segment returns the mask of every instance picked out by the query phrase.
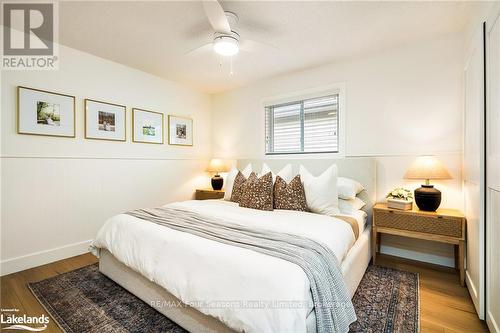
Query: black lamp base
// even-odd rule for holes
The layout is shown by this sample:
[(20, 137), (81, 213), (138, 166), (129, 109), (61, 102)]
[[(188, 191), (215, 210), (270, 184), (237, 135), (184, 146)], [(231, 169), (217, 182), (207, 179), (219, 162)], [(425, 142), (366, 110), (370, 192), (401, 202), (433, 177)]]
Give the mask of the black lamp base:
[(212, 177), (211, 182), (212, 188), (215, 190), (221, 190), (223, 186), (223, 178), (219, 175), (217, 174)]
[(415, 202), (419, 209), (425, 211), (436, 211), (441, 203), (441, 193), (439, 190), (435, 189), (433, 185), (420, 185), (422, 186), (414, 191)]

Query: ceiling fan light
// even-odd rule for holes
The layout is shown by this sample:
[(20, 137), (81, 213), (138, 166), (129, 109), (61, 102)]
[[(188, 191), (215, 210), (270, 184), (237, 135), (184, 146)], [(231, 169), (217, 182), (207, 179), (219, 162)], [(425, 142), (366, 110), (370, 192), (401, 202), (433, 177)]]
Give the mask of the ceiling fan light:
[(239, 51), (239, 47), (238, 40), (232, 37), (228, 36), (222, 36), (216, 38), (213, 43), (213, 48), (216, 53), (223, 56), (231, 56), (236, 55)]

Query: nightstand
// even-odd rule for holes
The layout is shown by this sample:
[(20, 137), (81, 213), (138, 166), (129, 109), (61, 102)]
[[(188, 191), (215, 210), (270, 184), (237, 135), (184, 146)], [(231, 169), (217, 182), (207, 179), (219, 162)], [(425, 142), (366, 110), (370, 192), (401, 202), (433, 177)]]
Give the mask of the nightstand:
[(376, 264), (376, 253), (380, 251), (380, 235), (382, 233), (446, 243), (455, 245), (455, 266), (460, 272), (460, 282), (463, 287), (465, 278), (464, 269), (465, 235), (466, 221), (464, 216), (460, 211), (452, 209), (439, 209), (435, 212), (422, 211), (417, 208), (405, 211), (388, 208), (385, 203), (378, 203), (373, 208), (372, 242), (373, 264)]
[(195, 199), (198, 200), (216, 199), (220, 199), (224, 198), (224, 190), (214, 190), (210, 188), (206, 188), (208, 189), (197, 189), (195, 195)]

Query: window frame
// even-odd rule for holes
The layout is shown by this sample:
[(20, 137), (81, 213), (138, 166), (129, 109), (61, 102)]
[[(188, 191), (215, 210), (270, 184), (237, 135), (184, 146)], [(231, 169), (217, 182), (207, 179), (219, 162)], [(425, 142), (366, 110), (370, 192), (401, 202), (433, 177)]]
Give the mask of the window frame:
[[(345, 83), (341, 82), (326, 86), (310, 89), (295, 92), (267, 98), (262, 103), (264, 112), (264, 136), (264, 156), (271, 158), (274, 157), (280, 158), (279, 157), (307, 155), (313, 155), (338, 158), (345, 157), (345, 135), (346, 131), (345, 110), (346, 100), (345, 87)], [(302, 103), (306, 100), (310, 99), (323, 97), (338, 94), (337, 134), (338, 146), (338, 151), (304, 152), (267, 152), (266, 131), (266, 126), (267, 108), (274, 106), (298, 103)], [(304, 140), (303, 134), (301, 140)]]

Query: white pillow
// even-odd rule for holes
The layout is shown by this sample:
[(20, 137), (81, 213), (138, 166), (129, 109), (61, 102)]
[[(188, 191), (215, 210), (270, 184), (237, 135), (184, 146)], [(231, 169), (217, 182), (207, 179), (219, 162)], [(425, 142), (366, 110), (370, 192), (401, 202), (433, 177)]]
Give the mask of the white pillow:
[[(225, 189), (224, 200), (230, 200), (234, 183), (234, 181), (239, 171), (236, 167), (233, 167), (228, 174), (225, 181)], [(250, 163), (240, 172), (247, 178), (249, 177), (252, 171), (252, 167)]]
[(263, 163), (261, 174), (261, 177), (269, 172), (271, 172), (272, 173), (273, 183), (275, 182), (276, 178), (277, 175), (281, 177), (283, 179), (288, 183), (293, 179), (293, 173), (291, 164), (288, 164), (284, 167), (276, 174), (272, 171), (266, 163)]
[(338, 177), (337, 184), (338, 190), (338, 194), (339, 198), (349, 200), (349, 199), (353, 199), (355, 198), (357, 194), (364, 190), (364, 187), (358, 182), (352, 179), (343, 177)]
[(304, 166), (300, 165), (299, 172), (301, 179), (303, 183), (306, 197), (307, 206), (311, 212), (321, 214), (332, 216), (339, 213), (338, 203), (337, 182), (337, 166), (334, 164), (325, 171), (318, 177), (312, 176)]
[(340, 212), (346, 214), (350, 214), (354, 212), (363, 208), (366, 204), (366, 203), (356, 196), (354, 199), (351, 199), (347, 200), (339, 198), (339, 202), (338, 205)]

